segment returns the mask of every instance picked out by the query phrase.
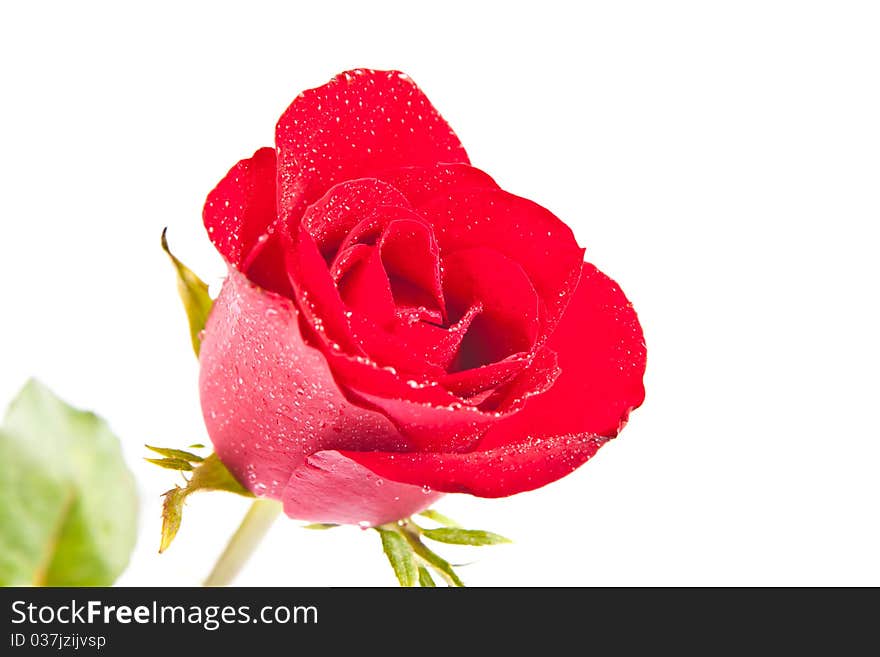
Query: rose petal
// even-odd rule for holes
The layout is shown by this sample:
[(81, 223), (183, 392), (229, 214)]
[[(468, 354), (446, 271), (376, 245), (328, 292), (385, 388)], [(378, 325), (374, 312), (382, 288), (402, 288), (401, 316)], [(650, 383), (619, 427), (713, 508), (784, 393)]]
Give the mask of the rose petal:
[(244, 260), (240, 268), (250, 280), (267, 290), (288, 298), (293, 298), (293, 290), (286, 272), (286, 245), (290, 241), (288, 235), (276, 232), (276, 224), (269, 227), (269, 232), (263, 234), (258, 237), (256, 243)]
[(485, 391), (490, 391), (506, 382), (523, 370), (529, 361), (529, 356), (525, 353), (517, 353), (497, 362), (492, 363), (476, 368), (446, 374), (440, 378), (440, 382), (443, 387), (466, 400), (470, 403), (474, 403), (473, 397)]
[(480, 408), (484, 410), (515, 411), (520, 409), (528, 398), (545, 393), (553, 386), (561, 371), (558, 365), (558, 358), (555, 352), (545, 346), (538, 349), (527, 366), (518, 374), (508, 381), (495, 388), (490, 396), (485, 397), (479, 404)]
[(488, 428), (504, 416), (499, 412), (486, 412), (463, 403), (461, 399), (431, 380), (408, 379), (392, 367), (381, 366), (371, 359), (349, 356), (339, 351), (332, 351), (327, 354), (328, 361), (340, 387), (352, 402), (382, 413), (408, 438), (417, 450), (432, 451), (465, 451), (474, 447)]
[(346, 271), (341, 275), (337, 283), (337, 288), (344, 303), (352, 312), (368, 318), (381, 327), (389, 326), (396, 320), (396, 308), (390, 283), (382, 263), (379, 251), (375, 246), (355, 245), (351, 248), (358, 251), (348, 260), (349, 264)]
[(353, 314), (349, 321), (356, 340), (376, 362), (393, 367), (401, 374), (409, 378), (423, 379), (428, 378), (438, 379), (443, 376), (453, 358), (468, 327), (481, 310), (480, 305), (475, 305), (455, 324), (446, 328), (423, 322), (398, 321), (390, 331), (385, 331), (367, 319)]
[(361, 244), (349, 246), (333, 265), (334, 272), (329, 271), (310, 234), (301, 226), (297, 242), (286, 250), (287, 266), (296, 301), (306, 320), (308, 339), (313, 339), (327, 352), (338, 350), (365, 359), (368, 353), (372, 361), (399, 369), (409, 375), (440, 375), (454, 354), (465, 330), (479, 309), (469, 312), (466, 318), (447, 330), (422, 323), (401, 325), (395, 318), (395, 308), (389, 302), (386, 288), (384, 307), (394, 326), (384, 328), (370, 319), (369, 305), (382, 297), (363, 296), (364, 307), (357, 312), (348, 310), (334, 282), (334, 274), (340, 277), (365, 254), (374, 253), (376, 248)]
[(447, 328), (433, 325), (425, 322), (398, 324), (395, 332), (408, 344), (412, 345), (418, 354), (423, 354), (426, 361), (436, 365), (445, 371), (449, 369), (452, 361), (458, 352), (460, 344), (474, 319), (479, 316), (482, 311), (481, 303), (475, 303), (459, 318)]
[(519, 265), (492, 248), (480, 247), (445, 254), (444, 261), (443, 288), (452, 315), (479, 302), (484, 310), (473, 322), (462, 342), (459, 353), (453, 365), (453, 370), (465, 370), (500, 361), (514, 353), (531, 351), (539, 331), (539, 305), (536, 291), (528, 277)]
[(384, 413), (398, 429), (422, 449), (464, 450), (473, 446), (489, 426), (500, 418), (496, 413), (485, 413), (462, 404), (460, 399), (438, 385), (410, 378), (393, 367), (375, 362), (376, 336), (383, 334), (379, 328), (355, 335), (351, 330), (368, 326), (367, 319), (354, 314), (349, 319), (325, 263), (310, 235), (301, 226), (298, 245), (287, 251), (291, 280), (296, 290), (298, 303), (312, 328), (338, 384), (351, 402)]
[(372, 176), (381, 171), (407, 166), (427, 166), (442, 162), (468, 162), (467, 156), (457, 137), (421, 91), (409, 77), (399, 72), (358, 69), (341, 74), (323, 86), (306, 91), (296, 98), (277, 123), (276, 136), (279, 160), (279, 206), (284, 217), (295, 223), (306, 207), (322, 196), (326, 190), (341, 181)]
[(291, 475), (282, 497), (285, 512), (291, 517), (312, 522), (330, 522), (344, 524), (357, 524), (363, 527), (380, 525), (404, 518), (427, 508), (443, 495), (418, 487), (379, 478), (366, 468), (335, 451), (329, 450), (315, 453)]
[[(441, 377), (444, 370), (426, 357), (432, 353), (436, 345), (420, 342), (421, 334), (411, 331), (395, 333), (393, 327), (386, 329), (381, 327), (364, 315), (353, 313), (349, 320), (354, 338), (369, 355), (370, 359), (383, 366), (389, 367), (397, 372), (398, 376), (422, 380)], [(440, 341), (442, 336), (425, 336)], [(445, 334), (445, 330), (431, 326), (438, 331)], [(395, 324), (399, 321), (395, 319)]]
[(564, 311), (577, 284), (584, 251), (578, 246), (571, 229), (549, 211), (533, 202), (499, 190), (481, 190), (452, 191), (415, 207), (432, 226), (444, 260), (447, 253), (479, 247), (490, 247), (519, 265), (525, 272), (545, 306), (545, 316), (541, 319), (542, 336), (548, 335), (553, 329)]
[[(337, 251), (346, 237), (364, 218), (374, 216), (378, 208), (386, 207), (410, 209), (410, 204), (402, 193), (390, 185), (380, 180), (368, 178), (342, 182), (335, 186), (306, 210), (302, 218), (302, 225), (314, 239), (324, 257), (328, 258)], [(295, 226), (288, 226), (288, 230), (295, 234)]]
[(527, 400), (521, 411), (508, 415), (488, 430), (477, 449), (466, 453), (416, 453), (398, 454), (343, 450), (344, 455), (362, 464), (380, 477), (445, 492), (464, 492), (483, 497), (499, 497), (537, 488), (563, 477), (591, 458), (602, 444), (618, 433), (632, 410), (640, 405), (644, 396), (643, 378), (646, 353), (641, 329), (633, 309), (617, 284), (586, 262), (579, 287), (563, 319), (547, 345), (557, 351), (562, 373), (550, 389)]
[[(385, 205), (398, 205), (402, 208), (409, 208), (409, 203), (399, 192), (384, 182), (374, 179), (364, 179), (344, 182), (336, 186), (309, 208), (302, 223), (325, 257), (331, 256), (341, 239), (365, 214), (369, 216), (378, 207)], [(264, 228), (262, 233), (256, 239), (255, 244), (239, 269), (245, 272), (251, 280), (268, 290), (290, 297), (295, 293), (287, 273), (291, 235), (296, 240), (300, 230), (298, 217), (292, 226), (278, 219)]]
[(362, 262), (362, 260), (375, 250), (373, 246), (367, 244), (355, 243), (339, 252), (334, 259), (330, 269), (330, 274), (334, 283), (338, 286), (340, 279), (351, 271), (352, 267)]
[(337, 348), (342, 349), (351, 354), (364, 355), (363, 348), (352, 335), (345, 307), (325, 261), (321, 255), (312, 237), (301, 225), (295, 237), (282, 235), (284, 243), (285, 267), (297, 306), (302, 312), (312, 332), (308, 337), (317, 339), (320, 345), (326, 349)]
[(607, 438), (585, 435), (562, 435), (546, 438), (535, 438), (485, 451), (474, 451), (466, 453), (404, 453), (341, 451), (342, 455), (362, 465), (380, 478), (423, 487), (429, 490), (451, 493), (464, 493), (490, 498), (501, 497), (539, 488), (569, 474), (592, 457)]
[(324, 449), (365, 449), (400, 450), (412, 447), (383, 415), (350, 403), (340, 391), (322, 354), (304, 342), (298, 328), (298, 313), (289, 300), (261, 290), (231, 267), (229, 274), (214, 305), (207, 324), (200, 354), (200, 388), (202, 409), (208, 432), (218, 455), (240, 481), (255, 494), (279, 498), (291, 475), (311, 454)]
[(495, 425), (482, 440), (479, 449), (489, 449), (530, 436), (581, 433), (615, 437), (626, 421), (631, 410), (638, 407), (644, 399), (643, 375), (646, 363), (646, 351), (642, 331), (635, 312), (618, 285), (589, 263), (584, 263), (579, 286), (565, 315), (546, 345), (557, 353), (561, 374), (549, 390), (528, 400), (523, 409)]
[(276, 165), (275, 151), (270, 148), (260, 148), (251, 158), (242, 160), (235, 165), (209, 194), (203, 209), (203, 220), (211, 241), (228, 263), (237, 268), (241, 268), (242, 263), (259, 238), (275, 220), (275, 187)]
[(410, 219), (397, 219), (388, 222), (378, 241), (382, 262), (389, 279), (396, 305), (409, 309), (437, 310), (441, 323), (446, 314), (439, 262), (439, 250), (430, 226), (423, 221)]
[(496, 190), (500, 189), (496, 182), (486, 173), (467, 164), (454, 164), (439, 164), (428, 167), (403, 167), (399, 169), (387, 171), (376, 175), (380, 178), (402, 192), (414, 207), (419, 207), (438, 197), (452, 193), (461, 194), (469, 190)]

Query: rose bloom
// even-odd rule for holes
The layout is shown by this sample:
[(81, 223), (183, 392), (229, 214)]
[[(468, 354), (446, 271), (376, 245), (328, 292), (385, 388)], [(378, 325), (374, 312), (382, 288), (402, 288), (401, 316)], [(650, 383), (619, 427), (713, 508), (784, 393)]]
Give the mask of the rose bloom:
[(500, 497), (538, 488), (572, 472), (622, 429), (631, 410), (642, 403), (646, 351), (637, 316), (619, 286), (584, 259), (570, 228), (545, 208), (500, 189), (489, 175), (471, 166), (459, 140), (414, 82), (401, 72), (353, 70), (297, 97), (277, 123), (275, 148), (264, 148), (234, 166), (207, 198), (203, 223), (230, 270), (208, 320), (200, 351), (200, 394), (207, 429), (218, 456), (253, 494), (281, 500), (288, 516), (307, 521), (374, 525), (394, 521), (425, 509), (444, 492)]

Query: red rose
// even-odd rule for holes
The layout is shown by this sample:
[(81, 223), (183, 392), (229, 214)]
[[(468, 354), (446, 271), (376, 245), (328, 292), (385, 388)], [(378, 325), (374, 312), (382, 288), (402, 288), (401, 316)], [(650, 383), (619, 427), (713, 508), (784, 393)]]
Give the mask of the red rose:
[(464, 492), (485, 497), (505, 496), (543, 486), (575, 470), (621, 430), (631, 410), (642, 402), (646, 351), (636, 314), (618, 286), (584, 259), (570, 229), (548, 210), (500, 189), (488, 175), (473, 167), (454, 133), (414, 83), (401, 72), (354, 70), (297, 97), (278, 122), (275, 149), (265, 148), (234, 166), (207, 199), (203, 219), (213, 243), (229, 264), (229, 275), (212, 310), (202, 341), (200, 386), (203, 414), (217, 454), (253, 493), (282, 500), (288, 516), (311, 521), (378, 525), (421, 511), (444, 492)]

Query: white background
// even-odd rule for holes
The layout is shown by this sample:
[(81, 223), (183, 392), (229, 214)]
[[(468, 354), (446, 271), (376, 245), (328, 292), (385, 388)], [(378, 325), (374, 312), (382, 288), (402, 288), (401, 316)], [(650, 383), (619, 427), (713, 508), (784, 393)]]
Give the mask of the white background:
[[(880, 216), (880, 25), (877, 4), (868, 2), (445, 3), (429, 8), (421, 3), (161, 3), (3, 3), (0, 13), (0, 407), (34, 374), (72, 403), (104, 414), (118, 433), (143, 495), (140, 540), (122, 585), (198, 584), (246, 509), (246, 501), (220, 493), (191, 498), (175, 545), (158, 556), (159, 494), (175, 482), (175, 474), (143, 463), (144, 442), (179, 446), (206, 440), (198, 404), (196, 370), (170, 267), (158, 244), (163, 225), (180, 257), (216, 285), (224, 271), (200, 224), (205, 195), (235, 161), (272, 142), (275, 121), (295, 95), (350, 67), (397, 68), (410, 74), (453, 126), (475, 162), (508, 190), (546, 205), (573, 227), (590, 260), (619, 281), (640, 314), (648, 345), (647, 400), (618, 439), (572, 476), (538, 491), (496, 501), (450, 495), (437, 508), (471, 525), (515, 538), (514, 545), (446, 552), (456, 561), (474, 561), (460, 572), (470, 585), (880, 585), (878, 362), (877, 226)], [(375, 534), (352, 528), (312, 533), (282, 518), (236, 583), (261, 585), (393, 585)]]

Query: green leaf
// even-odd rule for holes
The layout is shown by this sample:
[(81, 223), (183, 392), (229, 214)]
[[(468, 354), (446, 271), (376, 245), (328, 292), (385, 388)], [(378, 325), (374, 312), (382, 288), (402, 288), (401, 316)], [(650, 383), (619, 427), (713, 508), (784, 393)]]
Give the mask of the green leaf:
[(204, 458), (190, 452), (183, 450), (144, 445), (150, 450), (163, 456), (183, 460), (189, 462), (196, 463), (204, 461)]
[(206, 445), (199, 443), (195, 443), (188, 446), (191, 449), (204, 449)]
[(421, 587), (437, 587), (433, 579), (427, 569), (419, 565), (418, 570), (419, 583)]
[(138, 504), (135, 482), (122, 457), (119, 441), (105, 422), (94, 414), (72, 408), (37, 381), (30, 380), (9, 407), (0, 432), (0, 585), (103, 586), (112, 584), (128, 563), (136, 539)]
[(156, 459), (152, 458), (145, 458), (146, 461), (167, 469), (170, 469), (184, 471), (189, 471), (193, 470), (192, 464), (187, 461), (181, 459), (173, 458)]
[(422, 532), (423, 536), (432, 540), (445, 543), (476, 546), (492, 545), (512, 542), (508, 539), (495, 533), (479, 530), (470, 530), (458, 528), (442, 527), (444, 528), (428, 529)]
[(169, 257), (176, 270), (177, 276), (178, 292), (184, 306), (188, 319), (192, 344), (194, 351), (198, 356), (200, 348), (200, 335), (204, 328), (213, 303), (208, 294), (208, 286), (170, 251), (166, 237), (167, 228), (162, 231), (161, 244), (163, 249)]
[(376, 528), (381, 536), (383, 549), (401, 586), (406, 587), (414, 587), (418, 580), (418, 576), (416, 564), (412, 549), (406, 540), (397, 531), (381, 528)]
[(315, 530), (325, 530), (334, 528), (340, 525), (333, 523), (312, 523), (303, 526), (304, 529)]
[(428, 509), (417, 514), (424, 517), (425, 517), (439, 524), (449, 527), (461, 527), (458, 523), (447, 516), (433, 509)]
[(205, 491), (226, 491), (248, 497), (254, 496), (239, 483), (222, 462), (216, 454), (212, 454), (192, 468), (192, 475), (185, 487), (176, 487), (165, 493), (163, 502), (161, 538), (159, 552), (164, 552), (170, 545), (177, 533), (181, 523), (183, 506), (187, 497), (194, 492)]

